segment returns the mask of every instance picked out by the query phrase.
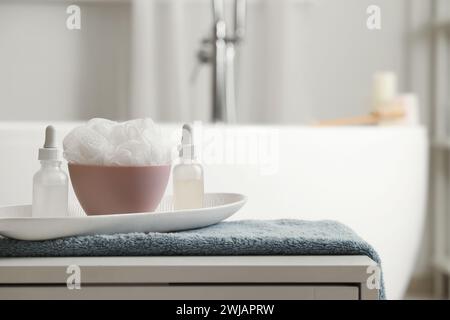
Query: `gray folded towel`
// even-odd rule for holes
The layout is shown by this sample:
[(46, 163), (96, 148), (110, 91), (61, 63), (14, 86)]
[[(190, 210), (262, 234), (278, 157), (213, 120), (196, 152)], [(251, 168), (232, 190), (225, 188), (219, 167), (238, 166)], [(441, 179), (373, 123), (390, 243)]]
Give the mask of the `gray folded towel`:
[[(50, 257), (73, 256), (129, 256), (210, 255), (356, 255), (366, 255), (382, 266), (379, 257), (373, 248), (348, 227), (338, 222), (332, 221), (308, 221), (283, 219), (281, 220), (247, 220), (224, 222), (205, 228), (173, 233), (137, 233), (105, 235), (82, 236), (43, 241), (23, 241), (0, 238), (0, 257)], [(379, 298), (384, 298), (384, 286), (383, 282)]]

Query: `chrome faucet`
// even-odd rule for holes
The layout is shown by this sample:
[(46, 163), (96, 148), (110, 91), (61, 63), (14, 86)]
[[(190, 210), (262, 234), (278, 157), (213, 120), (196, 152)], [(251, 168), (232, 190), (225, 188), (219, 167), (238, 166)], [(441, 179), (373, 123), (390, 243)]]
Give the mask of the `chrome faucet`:
[(210, 63), (212, 66), (212, 121), (217, 122), (236, 122), (235, 58), (236, 54), (236, 48), (242, 41), (245, 35), (246, 13), (246, 0), (234, 0), (234, 24), (230, 36), (225, 17), (225, 7), (224, 0), (211, 0), (213, 12), (213, 32), (212, 36), (202, 40), (202, 46), (197, 56), (200, 63)]

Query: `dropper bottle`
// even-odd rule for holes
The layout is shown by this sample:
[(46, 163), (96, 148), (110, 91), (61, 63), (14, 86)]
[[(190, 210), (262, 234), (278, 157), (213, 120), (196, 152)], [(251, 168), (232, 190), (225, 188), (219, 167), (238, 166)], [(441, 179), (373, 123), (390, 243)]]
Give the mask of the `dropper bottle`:
[(195, 146), (193, 140), (193, 127), (189, 124), (184, 124), (182, 131), (182, 140), (179, 153), (180, 159), (180, 163), (175, 166), (173, 170), (174, 204), (174, 210), (187, 209), (203, 208), (204, 186), (204, 178), (203, 167), (197, 160)]
[(43, 147), (39, 149), (38, 159), (41, 163), (41, 169), (33, 176), (33, 190), (32, 213), (33, 217), (59, 217), (67, 215), (68, 205), (68, 178), (66, 173), (61, 169), (62, 157), (61, 150), (57, 148), (56, 141), (56, 133), (53, 126), (47, 126), (45, 133), (45, 142)]

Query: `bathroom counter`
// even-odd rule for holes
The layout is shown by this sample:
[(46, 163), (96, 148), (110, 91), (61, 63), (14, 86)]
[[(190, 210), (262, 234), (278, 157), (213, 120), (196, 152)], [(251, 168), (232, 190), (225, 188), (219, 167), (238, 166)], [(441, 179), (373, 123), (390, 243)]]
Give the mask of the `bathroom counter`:
[[(366, 287), (367, 280), (373, 273), (368, 270), (377, 264), (366, 256), (199, 256), (166, 257), (72, 257), (50, 258), (0, 258), (0, 299), (233, 299), (344, 299), (357, 300), (378, 299), (378, 290)], [(81, 283), (81, 288), (77, 290), (77, 283)]]

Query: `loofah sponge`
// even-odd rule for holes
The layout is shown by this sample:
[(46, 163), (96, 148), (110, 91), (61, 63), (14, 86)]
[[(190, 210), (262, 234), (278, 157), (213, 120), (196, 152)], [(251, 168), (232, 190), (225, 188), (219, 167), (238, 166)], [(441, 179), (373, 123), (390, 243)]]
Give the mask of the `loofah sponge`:
[(150, 118), (132, 120), (121, 123), (105, 119), (95, 118), (87, 122), (87, 124), (74, 129), (65, 137), (63, 142), (65, 159), (70, 163), (90, 165), (117, 166), (138, 166), (170, 164), (173, 144), (163, 136), (159, 127)]

